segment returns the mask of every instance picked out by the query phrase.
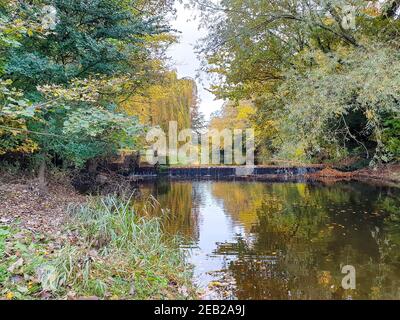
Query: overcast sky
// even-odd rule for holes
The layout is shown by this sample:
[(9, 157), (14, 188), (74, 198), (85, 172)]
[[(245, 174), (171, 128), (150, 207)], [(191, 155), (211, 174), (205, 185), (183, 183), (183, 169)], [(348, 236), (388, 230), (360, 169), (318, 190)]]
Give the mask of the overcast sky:
[[(184, 8), (184, 5), (176, 2), (175, 6), (177, 10), (177, 19), (171, 23), (173, 28), (181, 32), (179, 43), (172, 46), (169, 50), (169, 55), (172, 59), (173, 65), (176, 68), (179, 78), (186, 77), (196, 78), (197, 71), (200, 67), (200, 62), (196, 55), (194, 47), (197, 41), (206, 34), (206, 29), (199, 30), (199, 22), (196, 18), (196, 12), (192, 9)], [(204, 89), (209, 86), (207, 79), (203, 75), (201, 83), (198, 78), (196, 80), (198, 87), (200, 101), (200, 111), (204, 113), (207, 120), (211, 113), (217, 110), (222, 106), (223, 102), (222, 100), (215, 100), (215, 96)]]

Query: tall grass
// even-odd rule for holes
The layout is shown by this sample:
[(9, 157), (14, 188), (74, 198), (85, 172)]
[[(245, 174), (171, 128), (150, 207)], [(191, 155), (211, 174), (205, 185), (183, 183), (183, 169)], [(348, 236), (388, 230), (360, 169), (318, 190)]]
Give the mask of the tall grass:
[(137, 299), (160, 298), (187, 298), (194, 294), (191, 283), (191, 268), (185, 261), (185, 254), (179, 247), (177, 239), (165, 236), (160, 221), (155, 218), (145, 218), (140, 216), (133, 210), (130, 199), (124, 201), (112, 196), (101, 198), (94, 198), (84, 205), (80, 205), (68, 208), (71, 216), (69, 230), (78, 237), (76, 242), (65, 246), (59, 253), (53, 263), (42, 267), (39, 273), (42, 285), (47, 290), (64, 294), (83, 296), (93, 295), (102, 298), (130, 298)]

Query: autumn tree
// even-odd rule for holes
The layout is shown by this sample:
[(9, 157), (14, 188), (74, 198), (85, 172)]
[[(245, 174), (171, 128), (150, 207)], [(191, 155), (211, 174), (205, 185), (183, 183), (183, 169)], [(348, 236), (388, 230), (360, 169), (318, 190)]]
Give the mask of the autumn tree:
[[(140, 127), (135, 117), (126, 117), (118, 107), (119, 101), (115, 96), (121, 96), (124, 92), (146, 86), (147, 70), (152, 53), (146, 43), (151, 42), (152, 37), (159, 37), (169, 31), (166, 18), (149, 13), (146, 8), (151, 5), (155, 5), (158, 1), (138, 1), (136, 7), (135, 2), (104, 0), (97, 1), (75, 0), (61, 1), (55, 0), (43, 2), (6, 1), (1, 11), (1, 48), (2, 52), (1, 69), (2, 98), (1, 122), (6, 121), (7, 135), (0, 130), (1, 148), (6, 152), (21, 151), (25, 152), (40, 150), (41, 169), (49, 159), (56, 157), (64, 161), (66, 165), (81, 166), (89, 159), (105, 156), (128, 144), (132, 147)], [(21, 149), (24, 143), (18, 141), (21, 131), (25, 139), (25, 143), (32, 142), (29, 150)], [(15, 136), (15, 147), (7, 146), (7, 139), (10, 134)], [(165, 3), (160, 12), (170, 11), (170, 6)], [(20, 98), (12, 97), (9, 92)]]
[(198, 109), (198, 100), (196, 83), (193, 79), (187, 78), (178, 79), (176, 72), (165, 70), (159, 75), (162, 77), (160, 82), (150, 86), (140, 95), (134, 95), (124, 102), (123, 107), (129, 115), (137, 115), (142, 123), (152, 126), (160, 126), (166, 133), (168, 130), (168, 125), (170, 121), (177, 121), (179, 130), (192, 127), (192, 120), (197, 121), (196, 127), (201, 126), (201, 119), (195, 119), (200, 117)]
[(287, 1), (271, 1), (224, 0), (218, 1), (192, 1), (202, 12), (203, 22), (210, 32), (199, 44), (199, 51), (205, 62), (203, 69), (214, 75), (213, 91), (218, 97), (236, 101), (251, 100), (258, 109), (252, 123), (261, 134), (258, 143), (269, 150), (268, 154), (276, 157), (295, 158), (305, 161), (336, 159), (353, 154), (366, 158), (373, 163), (399, 159), (398, 136), (394, 129), (399, 118), (397, 87), (399, 82), (396, 75), (385, 70), (389, 63), (395, 70), (399, 61), (397, 53), (399, 36), (398, 1), (387, 1), (383, 2), (311, 0)]

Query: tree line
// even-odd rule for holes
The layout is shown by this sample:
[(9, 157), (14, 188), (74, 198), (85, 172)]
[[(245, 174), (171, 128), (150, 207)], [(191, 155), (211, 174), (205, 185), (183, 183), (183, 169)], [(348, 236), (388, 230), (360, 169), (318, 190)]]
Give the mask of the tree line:
[(68, 0), (30, 1), (0, 0), (0, 158), (35, 168), (43, 175), (47, 165), (52, 163), (65, 168), (82, 168), (92, 160), (103, 159), (117, 154), (120, 149), (138, 150), (142, 147), (144, 134), (150, 126), (162, 125), (169, 120), (177, 120), (181, 127), (190, 127), (193, 119), (198, 116), (198, 109), (196, 85), (193, 79), (178, 79), (176, 73), (167, 67), (166, 49), (178, 39), (177, 33), (172, 30), (169, 24), (175, 13), (172, 0)]
[[(387, 163), (400, 160), (400, 72), (399, 42), (400, 38), (399, 0), (375, 1), (317, 0), (280, 0), (262, 1), (240, 0), (202, 1), (193, 0), (192, 4), (200, 10), (203, 24), (210, 31), (198, 46), (199, 55), (204, 59), (203, 70), (213, 75), (213, 91), (219, 98), (228, 99), (224, 115), (216, 114), (214, 122), (230, 122), (251, 103), (255, 111), (248, 119), (256, 129), (258, 159), (262, 162), (269, 159), (292, 159), (304, 161), (337, 161), (352, 157), (371, 164)], [(232, 105), (236, 105), (238, 112), (225, 112), (233, 109)]]

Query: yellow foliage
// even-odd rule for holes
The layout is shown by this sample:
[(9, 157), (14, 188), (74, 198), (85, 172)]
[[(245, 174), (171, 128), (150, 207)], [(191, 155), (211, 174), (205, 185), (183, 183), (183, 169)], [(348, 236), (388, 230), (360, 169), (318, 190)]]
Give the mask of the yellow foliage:
[(237, 104), (230, 102), (225, 103), (222, 109), (219, 113), (213, 115), (210, 121), (209, 128), (212, 129), (222, 130), (225, 129), (245, 129), (253, 127), (250, 119), (255, 113), (255, 109), (254, 105), (250, 102), (246, 101), (242, 101)]
[(188, 78), (178, 79), (175, 72), (166, 72), (163, 80), (158, 84), (152, 85), (141, 94), (134, 95), (126, 101), (122, 103), (122, 108), (130, 115), (137, 115), (141, 123), (153, 126), (160, 126), (162, 129), (167, 130), (169, 121), (178, 121), (178, 130), (183, 129), (190, 128), (191, 124), (191, 110), (197, 106), (197, 91), (195, 81)]
[(307, 197), (306, 196), (307, 189), (307, 185), (303, 183), (299, 183), (296, 185), (299, 195), (303, 198)]
[(28, 137), (28, 133), (25, 131), (26, 129), (25, 123), (18, 120), (2, 119), (0, 117), (0, 155), (8, 153), (25, 153), (27, 154), (32, 153), (38, 150), (38, 144), (29, 138)]
[(328, 271), (321, 271), (318, 276), (318, 283), (321, 285), (325, 286), (329, 286), (332, 282), (332, 276), (330, 272)]
[(366, 8), (363, 8), (361, 11), (365, 14), (371, 17), (377, 17), (382, 13), (379, 10), (379, 8), (374, 6), (370, 6)]
[(304, 149), (299, 147), (299, 148), (296, 149), (294, 154), (295, 158), (300, 158), (305, 155), (304, 150)]

